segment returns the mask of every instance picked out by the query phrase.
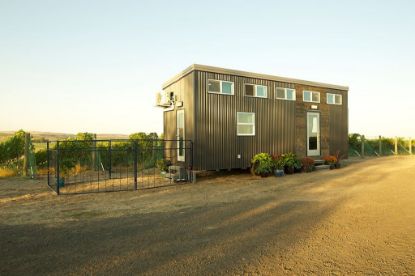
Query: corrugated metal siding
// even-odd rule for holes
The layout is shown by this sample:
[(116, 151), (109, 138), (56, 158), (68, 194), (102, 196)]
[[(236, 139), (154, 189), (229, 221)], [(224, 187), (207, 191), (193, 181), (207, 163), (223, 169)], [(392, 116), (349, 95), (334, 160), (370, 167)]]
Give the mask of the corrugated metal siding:
[[(245, 168), (249, 166), (251, 158), (257, 153), (261, 152), (276, 153), (283, 153), (295, 150), (295, 101), (274, 100), (275, 84), (284, 87), (293, 87), (292, 84), (235, 76), (203, 72), (197, 72), (196, 125), (197, 130), (194, 142), (195, 154), (194, 165), (195, 169), (211, 170), (220, 169)], [(237, 124), (236, 117), (237, 112), (255, 112), (255, 136), (237, 136), (236, 131)], [(234, 95), (230, 96), (207, 93), (207, 79), (215, 79), (226, 80), (234, 82)], [(244, 87), (245, 83), (267, 85), (268, 89), (268, 98), (256, 98), (244, 96)], [(236, 158), (239, 153), (242, 159)]]
[[(335, 154), (339, 149), (343, 155), (347, 155), (348, 143), (348, 106), (347, 91), (288, 83), (201, 71), (194, 71), (169, 86), (164, 91), (174, 91), (178, 101), (183, 101), (183, 106), (164, 113), (164, 133), (166, 139), (176, 139), (176, 113), (178, 109), (185, 108), (185, 138), (194, 141), (193, 166), (195, 170), (206, 170), (244, 168), (249, 167), (252, 156), (261, 152), (278, 153), (295, 152), (299, 157), (306, 156), (306, 117), (307, 111), (315, 111), (320, 113), (321, 133), (320, 146), (322, 155)], [(237, 136), (236, 131), (237, 126), (236, 117), (237, 112), (254, 112), (256, 123), (256, 136)], [(230, 96), (207, 93), (207, 79), (227, 80), (234, 82), (234, 95)], [(244, 87), (245, 83), (266, 85), (268, 89), (268, 98), (255, 98), (244, 96)], [(302, 93), (304, 89), (319, 91), (321, 95), (321, 101), (318, 105), (318, 111), (310, 109), (313, 103), (303, 103)], [(296, 89), (296, 101), (275, 100), (275, 86), (287, 87)], [(326, 105), (326, 93), (339, 93), (343, 95), (343, 106)], [(186, 155), (186, 165), (189, 165), (191, 158), (188, 151)], [(176, 152), (171, 151), (166, 157), (171, 156), (176, 157)], [(241, 159), (236, 158), (241, 153)], [(174, 149), (177, 145), (171, 145)]]
[[(177, 110), (184, 109), (185, 125), (185, 140), (194, 140), (194, 102), (195, 104), (194, 97), (195, 93), (194, 88), (195, 78), (195, 73), (192, 72), (163, 90), (167, 92), (174, 92), (177, 101), (183, 101), (183, 107), (175, 107), (174, 110), (164, 112), (163, 118), (164, 120), (164, 138), (175, 140), (176, 138), (176, 116)], [(176, 142), (166, 142), (166, 148), (170, 148), (170, 150), (166, 150), (165, 154), (165, 158), (169, 159), (175, 162), (177, 161)], [(192, 158), (190, 150), (186, 150), (185, 162), (186, 166), (190, 165)], [(186, 147), (190, 147), (190, 143), (186, 143)]]

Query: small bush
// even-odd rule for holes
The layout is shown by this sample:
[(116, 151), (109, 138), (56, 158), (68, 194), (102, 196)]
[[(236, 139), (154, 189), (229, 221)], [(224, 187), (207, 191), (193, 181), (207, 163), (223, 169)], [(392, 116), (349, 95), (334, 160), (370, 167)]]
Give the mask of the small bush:
[(314, 159), (313, 159), (309, 157), (305, 157), (301, 159), (301, 163), (304, 171), (306, 172), (310, 172), (313, 171), (314, 167)]
[(159, 161), (158, 159), (156, 165), (159, 170), (162, 171), (166, 172), (168, 171), (168, 167), (172, 165), (172, 162), (169, 160), (164, 159), (160, 159)]
[(331, 155), (326, 155), (328, 156), (324, 156), (323, 159), (324, 160), (326, 165), (330, 165), (335, 164), (337, 163), (337, 159), (336, 157)]
[(275, 168), (275, 164), (273, 158), (267, 153), (259, 153), (254, 156), (251, 161), (252, 166), (251, 167), (252, 172), (256, 175), (264, 176), (268, 176), (272, 174)]
[(285, 171), (287, 174), (291, 174), (295, 172), (297, 169), (297, 171), (301, 170), (302, 165), (300, 161), (297, 159), (295, 154), (290, 152), (290, 153), (283, 154), (281, 157), (283, 159), (282, 163), (283, 161)]
[(46, 149), (42, 149), (36, 152), (35, 151), (35, 156), (36, 164), (38, 168), (43, 168), (47, 167), (47, 153)]
[(285, 161), (282, 155), (272, 155), (272, 158), (276, 169), (281, 170), (283, 170), (285, 166)]

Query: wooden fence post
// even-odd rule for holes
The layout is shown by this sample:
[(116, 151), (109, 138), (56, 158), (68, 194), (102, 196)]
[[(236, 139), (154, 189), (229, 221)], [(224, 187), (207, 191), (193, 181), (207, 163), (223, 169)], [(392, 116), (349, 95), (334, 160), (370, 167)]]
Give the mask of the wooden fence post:
[(399, 138), (395, 137), (395, 152), (394, 150), (395, 155), (398, 155), (398, 139)]
[(380, 134), (379, 136), (379, 154), (381, 157), (382, 153), (382, 138)]
[(365, 137), (363, 134), (361, 137), (361, 157), (364, 158), (365, 152), (364, 154), (365, 147), (364, 145), (365, 141)]
[(30, 137), (30, 133), (27, 133), (26, 131), (25, 135), (24, 152), (23, 169), (23, 176), (28, 176), (29, 164), (29, 153)]

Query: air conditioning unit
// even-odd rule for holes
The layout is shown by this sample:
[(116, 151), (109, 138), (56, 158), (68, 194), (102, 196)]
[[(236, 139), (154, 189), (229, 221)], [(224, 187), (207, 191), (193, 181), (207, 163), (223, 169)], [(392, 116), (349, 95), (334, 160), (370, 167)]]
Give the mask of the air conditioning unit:
[(156, 95), (156, 105), (162, 107), (168, 107), (172, 106), (173, 102), (171, 98), (170, 93), (164, 92), (157, 92)]
[(187, 181), (188, 179), (188, 175), (187, 171), (184, 167), (180, 166), (176, 166), (172, 165), (174, 166), (169, 166), (169, 174), (172, 180), (173, 179), (175, 181)]

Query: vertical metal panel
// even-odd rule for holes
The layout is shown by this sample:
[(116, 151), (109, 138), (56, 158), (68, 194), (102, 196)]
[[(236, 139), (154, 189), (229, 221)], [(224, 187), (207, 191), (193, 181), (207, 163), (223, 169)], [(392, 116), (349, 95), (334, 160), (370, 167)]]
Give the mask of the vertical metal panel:
[[(249, 167), (251, 158), (258, 152), (279, 153), (294, 151), (295, 119), (295, 102), (275, 99), (275, 87), (277, 83), (273, 81), (212, 73), (208, 72), (197, 72), (198, 80), (196, 110), (196, 119), (198, 130), (195, 134), (195, 168), (206, 170), (241, 168)], [(236, 116), (237, 112), (255, 112), (256, 136), (237, 136), (237, 125)], [(234, 96), (207, 93), (207, 79), (228, 80), (234, 82)], [(246, 83), (266, 85), (268, 89), (268, 98), (244, 97), (244, 87)], [(278, 83), (286, 87), (293, 87), (289, 83)], [(239, 153), (241, 158), (236, 158)]]
[[(165, 139), (176, 139), (176, 112), (180, 109), (184, 109), (185, 123), (185, 139), (194, 141), (195, 118), (194, 114), (195, 108), (195, 99), (194, 101), (195, 93), (194, 89), (195, 79), (195, 73), (192, 72), (164, 89), (165, 92), (173, 92), (176, 97), (176, 101), (182, 101), (184, 106), (180, 107), (175, 106), (173, 110), (164, 112), (163, 116), (164, 124), (163, 130)], [(168, 159), (174, 159), (176, 162), (177, 154), (173, 148), (176, 148), (175, 142), (166, 142), (166, 148), (172, 148), (166, 151), (165, 156)], [(187, 167), (194, 156), (190, 156), (190, 151), (186, 151), (185, 160), (185, 164)], [(186, 145), (187, 148), (190, 145)]]

